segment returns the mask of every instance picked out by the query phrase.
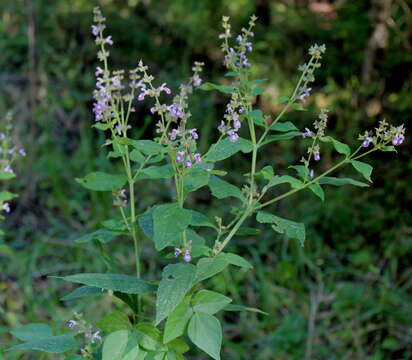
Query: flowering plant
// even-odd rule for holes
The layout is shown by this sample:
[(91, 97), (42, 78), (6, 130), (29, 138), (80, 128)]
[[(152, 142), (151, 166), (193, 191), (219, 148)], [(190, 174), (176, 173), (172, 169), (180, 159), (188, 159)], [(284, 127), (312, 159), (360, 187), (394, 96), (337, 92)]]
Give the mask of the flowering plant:
[[(233, 36), (228, 16), (223, 18), (222, 48), (227, 81), (224, 85), (203, 82), (201, 74), (204, 63), (196, 62), (193, 67), (193, 74), (174, 96), (165, 82), (159, 86), (142, 60), (126, 76), (124, 71), (112, 71), (109, 66), (109, 46), (114, 45), (111, 36), (105, 36), (105, 19), (99, 9), (95, 9), (92, 32), (95, 37), (101, 66), (97, 67), (93, 110), (96, 122), (93, 127), (108, 134), (105, 146), (111, 147), (110, 157), (120, 160), (124, 173), (113, 174), (97, 171), (75, 180), (89, 190), (111, 192), (120, 217), (102, 222), (102, 228), (77, 240), (81, 244), (95, 239), (103, 245), (120, 236), (128, 236), (133, 244), (136, 276), (108, 273), (87, 273), (64, 276), (63, 280), (83, 285), (63, 298), (67, 300), (108, 292), (120, 299), (130, 307), (134, 317), (118, 312), (108, 315), (97, 324), (99, 331), (86, 322), (80, 313), (68, 325), (72, 332), (54, 336), (46, 324), (32, 324), (13, 331), (14, 335), (27, 342), (10, 348), (16, 350), (32, 349), (55, 353), (76, 350), (70, 359), (158, 359), (167, 360), (184, 359), (189, 348), (186, 339), (214, 359), (219, 359), (223, 336), (221, 324), (215, 314), (221, 311), (261, 311), (237, 304), (223, 294), (206, 289), (204, 282), (230, 266), (252, 269), (252, 264), (237, 254), (229, 252), (228, 244), (239, 235), (248, 218), (255, 216), (257, 222), (270, 225), (274, 231), (305, 244), (305, 224), (276, 216), (269, 211), (271, 205), (299, 191), (309, 190), (324, 201), (324, 185), (342, 186), (348, 184), (366, 188), (371, 180), (372, 167), (359, 159), (375, 151), (392, 151), (404, 141), (404, 127), (390, 126), (383, 120), (375, 130), (359, 136), (360, 144), (353, 152), (347, 145), (326, 134), (328, 115), (327, 109), (322, 109), (312, 128), (301, 131), (290, 121), (281, 121), (288, 110), (303, 110), (326, 48), (323, 44), (310, 47), (308, 62), (298, 68), (301, 75), (292, 94), (279, 99), (284, 109), (273, 119), (253, 107), (253, 99), (264, 91), (260, 86), (265, 80), (251, 78), (249, 54), (253, 49), (252, 41), (256, 17), (251, 17), (248, 28), (243, 28), (238, 36)], [(217, 91), (229, 97), (223, 118), (218, 124), (219, 139), (202, 155), (198, 149), (199, 132), (190, 126), (189, 96), (197, 89), (205, 91)], [(297, 174), (279, 174), (271, 164), (258, 170), (256, 161), (260, 152), (268, 143), (302, 137), (309, 147), (298, 164), (288, 166)], [(175, 192), (170, 202), (156, 205), (139, 214), (137, 185), (141, 180), (173, 179)], [(217, 199), (234, 198), (236, 206), (230, 213), (214, 219), (185, 205), (188, 195), (206, 186)], [(141, 270), (141, 234), (153, 241), (155, 249), (172, 261), (163, 268), (161, 281), (147, 280)], [(132, 139), (133, 126), (132, 116), (137, 102), (152, 100), (151, 113), (158, 118), (154, 140)], [(250, 154), (251, 164), (242, 189), (223, 179), (228, 174), (219, 168), (219, 163), (239, 152)], [(316, 165), (321, 159), (321, 149), (329, 144), (343, 157), (340, 161), (322, 173), (316, 173)], [(343, 165), (351, 165), (366, 181), (328, 176)], [(273, 190), (284, 183), (291, 188), (277, 197), (273, 195)], [(83, 341), (81, 351), (77, 342), (81, 333)], [(164, 100), (169, 95), (173, 95), (170, 103)]]

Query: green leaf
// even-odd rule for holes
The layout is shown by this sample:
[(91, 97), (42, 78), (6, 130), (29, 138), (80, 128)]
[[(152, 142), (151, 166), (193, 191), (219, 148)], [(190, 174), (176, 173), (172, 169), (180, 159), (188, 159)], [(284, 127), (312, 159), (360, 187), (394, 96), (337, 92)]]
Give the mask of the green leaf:
[(202, 187), (207, 185), (209, 181), (209, 179), (210, 173), (202, 169), (193, 169), (184, 179), (184, 193), (187, 194), (191, 192), (195, 191)]
[(222, 258), (230, 264), (233, 265), (240, 267), (245, 267), (243, 268), (252, 269), (253, 267), (251, 263), (242, 257), (236, 254), (230, 253), (224, 253), (222, 252), (218, 257), (218, 258)]
[(324, 177), (319, 179), (319, 184), (332, 185), (336, 186), (340, 186), (348, 184), (357, 186), (362, 187), (367, 187), (370, 185), (350, 178), (342, 178), (328, 177)]
[(242, 305), (230, 304), (229, 304), (222, 310), (227, 311), (234, 311), (232, 312), (245, 311), (254, 312), (266, 315), (270, 315), (268, 313), (264, 312), (261, 310), (256, 308), (248, 307)]
[(298, 174), (302, 179), (307, 179), (309, 175), (309, 169), (302, 165), (292, 165), (288, 167), (291, 168), (293, 168)]
[(13, 173), (6, 172), (2, 171), (0, 171), (0, 180), (8, 180), (16, 177), (17, 176)]
[(271, 223), (276, 225), (271, 226), (274, 230), (282, 234), (285, 234), (287, 237), (299, 240), (302, 246), (304, 245), (305, 237), (305, 227), (303, 223), (299, 223), (285, 219), (279, 217), (263, 211), (259, 211), (257, 215), (256, 220), (261, 223)]
[(284, 176), (276, 176), (272, 178), (266, 186), (268, 188), (281, 184), (285, 183), (289, 183), (293, 189), (295, 189), (301, 187), (303, 184), (300, 180), (291, 176), (287, 175), (282, 175)]
[(7, 349), (7, 351), (18, 350), (36, 350), (45, 352), (50, 353), (63, 353), (67, 351), (77, 349), (79, 346), (75, 340), (74, 341), (73, 335), (61, 335), (57, 336), (53, 336), (46, 338), (39, 339), (20, 344)]
[(82, 236), (74, 241), (77, 243), (85, 243), (89, 242), (93, 240), (96, 240), (102, 243), (107, 243), (112, 240), (121, 235), (122, 233), (109, 230), (105, 229), (100, 229), (98, 230), (93, 232)]
[(165, 165), (157, 166), (155, 165), (144, 168), (137, 177), (137, 179), (141, 180), (146, 179), (161, 179), (170, 178), (174, 176), (174, 170), (172, 165), (171, 164), (167, 164)]
[(67, 301), (83, 297), (94, 295), (98, 295), (103, 294), (103, 290), (100, 288), (92, 286), (81, 286), (68, 294), (61, 298), (61, 300), (66, 301)]
[(317, 183), (312, 183), (314, 184), (309, 185), (309, 189), (317, 196), (323, 201), (324, 201), (325, 197), (324, 192), (321, 186)]
[(137, 331), (133, 331), (129, 334), (128, 341), (128, 342), (121, 358), (121, 360), (141, 360), (145, 358), (145, 357), (142, 353), (142, 352), (139, 348), (137, 336)]
[(397, 152), (394, 146), (382, 146), (384, 147), (380, 147), (379, 150), (385, 152)]
[(106, 123), (98, 122), (91, 126), (95, 128), (96, 128), (96, 129), (104, 131), (104, 130), (108, 130), (110, 127), (110, 125)]
[(183, 334), (190, 319), (193, 314), (193, 310), (190, 306), (190, 296), (186, 296), (183, 300), (173, 311), (168, 317), (165, 326), (163, 341), (165, 344), (183, 335)]
[(116, 311), (107, 315), (98, 321), (96, 325), (102, 331), (107, 334), (115, 332), (119, 330), (132, 330), (132, 326), (127, 315), (120, 311)]
[(371, 177), (371, 175), (373, 168), (372, 166), (366, 163), (354, 160), (351, 160), (350, 162), (355, 169), (367, 180), (371, 182), (372, 182)]
[(287, 96), (281, 96), (279, 99), (279, 104), (281, 104), (285, 103), (289, 101), (289, 97)]
[(209, 355), (216, 360), (220, 360), (220, 352), (222, 341), (222, 329), (218, 319), (211, 315), (204, 313), (199, 312), (194, 314), (189, 323), (188, 330), (188, 335), (191, 341), (198, 347)]
[(142, 163), (144, 162), (146, 158), (145, 157), (139, 150), (135, 149), (134, 149), (130, 152), (129, 156), (130, 160), (141, 164)]
[(291, 105), (290, 105), (294, 110), (301, 111), (307, 111), (303, 105), (302, 103), (291, 103)]
[(168, 349), (180, 354), (182, 354), (189, 351), (190, 349), (190, 348), (186, 342), (181, 339), (175, 339), (168, 344)]
[(105, 340), (103, 345), (102, 356), (102, 360), (121, 360), (129, 340), (129, 331), (125, 330), (119, 330), (112, 333), (107, 336)]
[(18, 197), (18, 195), (10, 192), (8, 191), (1, 191), (0, 194), (0, 201), (9, 201), (17, 197)]
[(154, 207), (152, 212), (153, 220), (153, 239), (157, 250), (161, 250), (168, 246), (180, 246), (182, 233), (189, 225), (192, 217), (190, 210), (180, 208), (178, 204), (175, 203), (171, 204), (166, 204)]
[(124, 175), (115, 175), (109, 174), (102, 172), (92, 172), (87, 175), (83, 178), (76, 178), (76, 181), (84, 187), (90, 190), (99, 191), (110, 191), (117, 190), (123, 187), (127, 181), (127, 177)]
[(198, 234), (192, 229), (188, 228), (186, 232), (187, 237), (187, 241), (192, 242), (191, 256), (194, 258), (205, 255), (209, 255), (210, 251), (210, 247), (209, 249), (205, 244), (206, 242), (204, 238)]
[(216, 229), (216, 225), (205, 215), (199, 212), (192, 210), (190, 210), (192, 216), (190, 221), (190, 225), (196, 227), (208, 227)]
[(241, 190), (234, 185), (231, 184), (215, 176), (211, 176), (208, 185), (212, 193), (212, 195), (219, 199), (223, 199), (229, 197), (235, 197), (241, 200), (241, 201), (245, 201), (245, 198)]
[(63, 280), (70, 282), (78, 283), (86, 285), (98, 287), (104, 289), (123, 292), (129, 294), (150, 294), (156, 292), (157, 287), (149, 282), (139, 279), (133, 276), (118, 274), (85, 273), (79, 274), (62, 277)]
[(52, 337), (52, 330), (49, 325), (42, 323), (31, 323), (13, 330), (9, 332), (14, 336), (20, 340), (25, 341), (33, 341)]
[(236, 91), (236, 87), (232, 86), (219, 85), (208, 82), (206, 82), (199, 87), (200, 89), (206, 91), (217, 90), (223, 93), (226, 93), (230, 94), (235, 92)]
[(163, 269), (161, 281), (157, 292), (156, 303), (156, 325), (166, 318), (177, 306), (183, 299), (186, 294), (191, 288), (193, 285), (193, 281), (195, 277), (196, 267), (192, 264), (177, 263), (179, 264), (169, 264)]
[(264, 179), (270, 181), (274, 176), (274, 172), (273, 167), (269, 165), (270, 166), (266, 166), (259, 171), (256, 175), (262, 175)]
[(168, 350), (167, 346), (162, 343), (161, 334), (159, 330), (151, 323), (141, 322), (136, 327), (136, 333), (137, 331), (139, 345), (146, 350), (160, 352), (164, 352)]
[(245, 227), (241, 226), (236, 232), (235, 235), (238, 236), (255, 236), (261, 233), (260, 229), (257, 229), (249, 227)]
[(154, 235), (154, 231), (153, 212), (155, 208), (155, 207), (149, 209), (144, 213), (138, 216), (138, 222), (140, 227), (142, 231), (148, 238), (153, 239)]
[(271, 135), (266, 137), (259, 147), (261, 147), (267, 144), (276, 141), (289, 140), (299, 135), (301, 135), (301, 132), (297, 131), (291, 131), (286, 133), (277, 135)]
[(155, 142), (150, 140), (131, 140), (132, 144), (133, 147), (139, 151), (147, 155), (151, 155), (152, 156), (167, 152), (167, 149), (158, 143)]
[(221, 258), (203, 258), (198, 261), (194, 283), (197, 283), (209, 278), (222, 271), (229, 265), (225, 259)]
[(253, 147), (250, 141), (242, 138), (240, 138), (235, 142), (231, 142), (228, 137), (224, 138), (224, 139), (219, 141), (211, 146), (210, 150), (204, 160), (206, 161), (210, 161), (214, 162), (223, 160), (230, 157), (236, 153), (240, 151), (247, 153), (251, 152)]
[(257, 96), (262, 94), (263, 92), (264, 94), (265, 89), (263, 88), (254, 88), (252, 91), (252, 96)]
[(261, 110), (255, 109), (257, 110), (252, 110), (252, 111), (248, 113), (248, 115), (256, 125), (264, 127), (268, 126), (264, 119), (263, 114)]
[(228, 72), (223, 76), (228, 77), (235, 77), (239, 75), (239, 72), (235, 72), (231, 71), (233, 72)]
[(212, 315), (216, 313), (222, 309), (233, 300), (219, 293), (207, 290), (200, 290), (194, 297), (192, 302), (193, 304), (193, 310), (196, 312), (202, 312), (207, 314)]
[(351, 152), (350, 147), (347, 145), (335, 139), (330, 136), (328, 136), (320, 138), (321, 141), (326, 142), (332, 142), (333, 145), (336, 151), (347, 156), (349, 156)]
[(291, 122), (287, 121), (289, 122), (278, 122), (274, 123), (270, 126), (270, 130), (272, 130), (282, 132), (294, 131), (298, 130), (295, 125)]

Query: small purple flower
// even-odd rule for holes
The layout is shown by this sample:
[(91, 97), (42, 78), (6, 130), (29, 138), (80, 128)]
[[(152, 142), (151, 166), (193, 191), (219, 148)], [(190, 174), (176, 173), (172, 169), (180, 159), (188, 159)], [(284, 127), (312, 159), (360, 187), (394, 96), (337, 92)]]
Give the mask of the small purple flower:
[(393, 138), (392, 142), (394, 146), (397, 146), (402, 144), (405, 138), (403, 137), (405, 136), (399, 135)]
[(181, 250), (179, 248), (175, 248), (175, 250), (173, 255), (176, 259), (181, 253)]
[(0, 133), (0, 141), (4, 140), (6, 137), (4, 133)]
[(318, 151), (314, 152), (314, 159), (315, 161), (319, 161), (320, 159), (320, 153), (321, 152)]
[(197, 164), (198, 164), (202, 162), (201, 157), (202, 156), (198, 153), (195, 153), (193, 157), (194, 157), (196, 165)]
[(221, 132), (225, 132), (225, 127), (226, 129), (225, 122), (222, 120), (218, 127), (216, 128)]
[(309, 172), (309, 176), (312, 180), (314, 177), (314, 171), (312, 168)]
[(170, 134), (170, 139), (171, 141), (175, 141), (178, 134), (179, 134), (179, 130), (175, 129), (173, 129)]
[(187, 168), (191, 168), (192, 166), (193, 165), (191, 160), (189, 159), (191, 158), (188, 158), (185, 163), (185, 164)]
[(20, 156), (25, 157), (26, 155), (26, 153), (24, 149), (22, 148), (18, 150), (20, 151), (19, 152)]
[(74, 329), (77, 324), (78, 323), (74, 320), (70, 320), (68, 326), (70, 329)]
[(304, 104), (306, 101), (306, 97), (309, 97), (311, 92), (312, 88), (300, 87), (299, 90), (300, 94), (298, 95), (298, 99), (302, 101)]
[(2, 210), (6, 212), (6, 213), (10, 213), (10, 206), (8, 202), (5, 202), (2, 206)]
[(100, 341), (102, 340), (102, 337), (98, 334), (100, 334), (100, 331), (96, 331), (92, 336), (91, 339), (93, 343), (95, 340)]
[(164, 83), (158, 88), (159, 91), (163, 91), (167, 94), (171, 94), (171, 90), (167, 87), (165, 86), (168, 84)]
[(183, 111), (176, 106), (176, 104), (173, 104), (168, 107), (169, 114), (174, 117), (179, 118), (183, 116), (184, 115)]
[(150, 108), (150, 112), (153, 114), (155, 114), (156, 110), (156, 107), (155, 106)]
[(229, 132), (229, 139), (231, 142), (235, 142), (237, 141), (239, 137), (237, 133), (236, 132), (232, 130), (232, 131)]
[(95, 76), (97, 77), (102, 74), (103, 74), (103, 69), (101, 69), (98, 65), (96, 68)]
[(302, 138), (306, 138), (307, 136), (311, 136), (315, 134), (310, 130), (311, 129), (305, 128), (306, 131), (302, 133)]
[(236, 130), (240, 129), (241, 125), (241, 122), (239, 120), (236, 120), (233, 122), (233, 126), (235, 130)]
[(242, 107), (241, 106), (238, 110), (238, 113), (241, 114), (244, 112), (244, 108)]
[(371, 142), (371, 138), (367, 137), (368, 138), (365, 138), (362, 144), (362, 148), (363, 147), (367, 148), (370, 144)]
[(198, 76), (200, 75), (196, 74), (193, 77), (193, 86), (195, 87), (199, 87), (202, 83), (202, 79)]
[(108, 35), (108, 37), (104, 39), (104, 43), (108, 44), (109, 45), (113, 45), (113, 42), (111, 34), (109, 37)]
[(189, 130), (189, 131), (191, 135), (194, 140), (197, 140), (199, 137), (196, 131), (198, 130), (196, 129), (193, 129)]
[(191, 260), (191, 256), (189, 250), (186, 250), (184, 254), (183, 259), (186, 262), (190, 262)]
[(121, 189), (119, 196), (122, 198), (127, 198), (126, 191), (125, 189)]
[(182, 151), (180, 151), (177, 153), (176, 160), (178, 163), (182, 163), (184, 160), (184, 152)]
[(11, 164), (7, 164), (4, 170), (5, 172), (9, 173), (14, 174), (14, 172), (10, 165)]

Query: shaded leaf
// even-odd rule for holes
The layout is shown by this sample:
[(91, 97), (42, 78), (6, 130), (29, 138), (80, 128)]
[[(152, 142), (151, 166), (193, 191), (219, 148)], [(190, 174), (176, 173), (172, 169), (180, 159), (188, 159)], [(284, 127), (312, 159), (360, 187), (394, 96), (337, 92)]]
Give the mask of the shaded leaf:
[(336, 186), (340, 186), (348, 184), (357, 186), (362, 187), (367, 187), (370, 185), (350, 178), (342, 178), (328, 177), (324, 177), (319, 179), (319, 184), (332, 185)]
[(103, 290), (100, 288), (92, 286), (81, 286), (68, 294), (61, 298), (61, 300), (66, 301), (88, 296), (95, 295), (103, 294)]
[(207, 161), (214, 161), (212, 162), (223, 160), (230, 157), (236, 153), (240, 151), (247, 153), (251, 152), (253, 147), (250, 141), (242, 138), (240, 138), (235, 142), (231, 142), (228, 137), (226, 137), (211, 146), (210, 150), (204, 160)]
[(108, 174), (103, 172), (92, 172), (87, 175), (83, 178), (76, 178), (76, 181), (87, 189), (97, 191), (110, 191), (117, 190), (123, 187), (127, 180), (126, 176), (121, 174), (117, 175)]
[(372, 182), (371, 177), (371, 175), (373, 168), (372, 166), (366, 163), (355, 160), (351, 160), (350, 162), (355, 169), (367, 180), (371, 182)]
[(241, 201), (245, 201), (245, 198), (241, 190), (234, 185), (231, 184), (215, 176), (211, 176), (208, 185), (212, 193), (212, 195), (219, 199), (223, 199), (229, 197), (235, 197), (241, 200)]
[(24, 326), (11, 330), (10, 333), (14, 336), (20, 340), (25, 341), (32, 341), (52, 337), (52, 330), (49, 325), (42, 323), (31, 323)]
[(53, 336), (46, 338), (39, 339), (20, 344), (7, 349), (7, 351), (18, 350), (36, 350), (45, 352), (50, 353), (63, 353), (67, 351), (77, 349), (79, 346), (73, 337), (73, 335), (60, 335), (58, 336)]

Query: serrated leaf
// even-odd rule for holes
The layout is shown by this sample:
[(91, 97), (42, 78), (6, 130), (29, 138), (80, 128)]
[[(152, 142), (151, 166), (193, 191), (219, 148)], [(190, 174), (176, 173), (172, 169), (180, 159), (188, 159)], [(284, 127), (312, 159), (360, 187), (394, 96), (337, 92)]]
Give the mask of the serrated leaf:
[(63, 353), (67, 351), (77, 349), (79, 346), (73, 337), (73, 335), (60, 335), (58, 336), (53, 336), (36, 340), (31, 341), (8, 348), (7, 351), (20, 350), (36, 350), (49, 353)]
[(211, 176), (209, 180), (209, 184), (208, 185), (212, 193), (212, 195), (219, 199), (223, 199), (229, 197), (235, 197), (241, 200), (241, 201), (245, 201), (245, 198), (241, 190), (234, 185), (231, 184), (215, 176)]
[(25, 341), (32, 341), (52, 337), (52, 330), (49, 325), (42, 323), (31, 323), (24, 326), (11, 330), (10, 333), (14, 336), (20, 340)]
[(123, 187), (127, 180), (127, 176), (119, 174), (117, 175), (108, 174), (103, 172), (92, 172), (87, 175), (83, 178), (76, 178), (76, 181), (84, 187), (90, 190), (99, 191), (110, 191), (117, 190)]
[(320, 138), (321, 141), (326, 142), (332, 142), (333, 146), (334, 146), (335, 150), (341, 154), (348, 156), (350, 155), (351, 151), (349, 146), (335, 139), (330, 136), (328, 136)]
[(188, 335), (191, 341), (198, 347), (209, 355), (216, 360), (220, 360), (220, 352), (222, 341), (222, 329), (219, 320), (213, 316), (208, 314), (199, 312), (194, 314), (189, 323), (188, 330)]
[(289, 122), (278, 122), (274, 123), (270, 126), (270, 130), (282, 132), (294, 131), (298, 130), (295, 125), (291, 122), (287, 121)]
[(274, 230), (282, 234), (285, 234), (287, 237), (299, 240), (302, 246), (304, 245), (305, 237), (305, 227), (303, 223), (298, 223), (290, 220), (284, 219), (279, 217), (263, 211), (259, 211), (257, 215), (256, 220), (261, 223), (267, 223), (276, 224), (272, 226)]
[(112, 333), (107, 336), (104, 342), (102, 352), (102, 360), (121, 360), (129, 340), (129, 331), (125, 330), (119, 330)]
[(175, 204), (166, 204), (154, 207), (152, 212), (153, 220), (153, 239), (157, 250), (161, 250), (168, 246), (180, 246), (182, 232), (189, 226), (192, 216), (190, 210), (180, 208), (179, 205), (174, 203)]
[(103, 290), (100, 288), (92, 286), (81, 286), (68, 294), (61, 298), (62, 301), (67, 301), (83, 297), (103, 294)]
[(157, 287), (149, 282), (139, 279), (133, 276), (118, 274), (85, 273), (81, 274), (71, 275), (60, 278), (66, 281), (92, 286), (108, 290), (118, 291), (129, 294), (150, 294), (156, 292)]
[(196, 268), (196, 273), (194, 283), (200, 282), (208, 278), (213, 276), (222, 271), (228, 266), (228, 262), (222, 258), (203, 258), (198, 261)]
[(163, 269), (161, 281), (157, 292), (156, 303), (156, 324), (158, 324), (168, 316), (177, 306), (183, 299), (188, 291), (190, 290), (193, 285), (193, 281), (195, 277), (196, 267), (192, 264), (177, 263), (179, 264), (170, 264)]
[(210, 150), (204, 160), (206, 161), (210, 161), (214, 162), (223, 160), (230, 157), (236, 153), (240, 151), (247, 153), (251, 152), (253, 147), (250, 141), (239, 137), (239, 139), (235, 142), (231, 142), (228, 137), (226, 137), (211, 146)]
[(165, 344), (183, 335), (183, 334), (190, 319), (193, 314), (193, 311), (190, 305), (190, 301), (191, 297), (187, 295), (183, 300), (173, 311), (168, 317), (165, 326), (163, 341)]
[(200, 290), (194, 297), (192, 301), (193, 310), (196, 312), (202, 312), (207, 314), (212, 315), (216, 313), (222, 309), (233, 300), (219, 293), (207, 290)]
[(107, 315), (98, 321), (96, 325), (102, 331), (107, 334), (115, 332), (119, 330), (132, 330), (132, 326), (129, 319), (127, 315), (120, 311), (116, 311)]
[(350, 162), (355, 169), (367, 180), (371, 182), (372, 182), (371, 177), (371, 175), (373, 168), (372, 166), (366, 163), (355, 160), (351, 160)]
[(222, 258), (230, 264), (233, 265), (240, 267), (245, 267), (243, 268), (252, 269), (253, 267), (251, 263), (242, 257), (236, 254), (230, 253), (224, 253), (222, 252), (218, 257), (218, 258)]
[(336, 186), (340, 186), (348, 184), (357, 186), (362, 187), (367, 187), (370, 185), (350, 178), (342, 178), (328, 177), (324, 177), (319, 179), (319, 184), (331, 185)]

